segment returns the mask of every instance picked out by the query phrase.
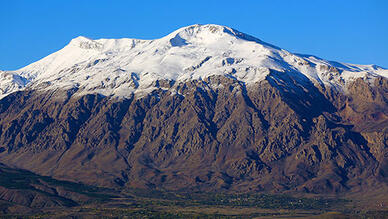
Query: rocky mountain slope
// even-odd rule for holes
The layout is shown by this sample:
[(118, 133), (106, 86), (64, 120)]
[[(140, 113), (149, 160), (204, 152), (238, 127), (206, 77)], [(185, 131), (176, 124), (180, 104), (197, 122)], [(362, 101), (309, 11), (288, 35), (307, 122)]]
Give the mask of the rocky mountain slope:
[(192, 25), (178, 30), (158, 40), (112, 39), (91, 40), (81, 37), (74, 39), (63, 49), (17, 71), (1, 72), (0, 129), (0, 163), (56, 178), (101, 186), (163, 189), (172, 190), (285, 191), (315, 193), (339, 193), (364, 192), (373, 190), (386, 191), (388, 168), (388, 105), (388, 70), (372, 65), (355, 65), (328, 61), (312, 56), (294, 54), (227, 27), (215, 25)]

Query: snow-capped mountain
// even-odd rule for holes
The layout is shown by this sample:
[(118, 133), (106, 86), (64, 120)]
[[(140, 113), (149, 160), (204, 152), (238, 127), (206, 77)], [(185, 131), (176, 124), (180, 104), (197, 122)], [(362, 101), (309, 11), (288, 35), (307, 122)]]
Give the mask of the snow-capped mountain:
[(178, 30), (158, 40), (114, 39), (93, 40), (82, 37), (75, 38), (63, 49), (17, 71), (0, 72), (0, 86), (3, 97), (0, 101), (0, 163), (60, 179), (113, 188), (147, 188), (169, 190), (196, 191), (303, 192), (327, 195), (370, 191), (385, 194), (388, 188), (388, 70), (372, 65), (354, 65), (328, 61), (312, 56), (294, 54), (227, 27), (215, 25), (192, 25)]
[(302, 73), (315, 84), (334, 86), (341, 90), (346, 89), (347, 82), (357, 78), (373, 79), (377, 76), (388, 77), (388, 70), (372, 65), (356, 65), (327, 61), (313, 56), (297, 55), (272, 45), (228, 27), (208, 24), (210, 25), (193, 25), (179, 29), (164, 37), (156, 40), (122, 39), (102, 39), (94, 40), (83, 37), (77, 37), (62, 49), (38, 61), (16, 71), (0, 72), (0, 97), (27, 87), (34, 89), (59, 89), (78, 88), (78, 94), (95, 93), (127, 97), (133, 93), (138, 94), (150, 92), (155, 88), (155, 81), (162, 79), (180, 81), (205, 78), (211, 75), (224, 75), (243, 82), (248, 85), (263, 80), (273, 70), (289, 74), (296, 72)]

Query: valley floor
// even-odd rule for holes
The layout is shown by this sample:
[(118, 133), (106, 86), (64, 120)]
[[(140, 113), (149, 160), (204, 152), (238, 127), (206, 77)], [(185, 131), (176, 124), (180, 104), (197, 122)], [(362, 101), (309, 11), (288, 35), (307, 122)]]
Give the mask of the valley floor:
[(299, 208), (291, 209), (282, 209), (288, 205), (268, 209), (252, 206), (247, 206), (243, 204), (239, 206), (216, 204), (202, 204), (197, 202), (197, 200), (190, 200), (180, 201), (145, 198), (143, 199), (129, 199), (113, 200), (103, 203), (96, 203), (67, 208), (56, 208), (40, 209), (40, 212), (23, 214), (19, 213), (3, 214), (2, 217), (9, 218), (106, 218), (388, 218), (388, 210), (357, 210), (351, 207), (340, 204), (334, 207), (323, 209), (319, 209), (319, 207), (308, 209)]
[[(133, 189), (117, 190), (94, 187), (70, 182), (54, 180), (48, 177), (39, 176), (29, 172), (21, 172), (3, 168), (1, 175), (0, 186), (8, 192), (1, 193), (0, 208), (0, 218), (7, 218), (388, 218), (388, 207), (376, 204), (381, 202), (374, 200), (355, 200), (337, 198), (311, 197), (304, 195), (290, 196), (292, 195), (262, 194), (251, 193), (237, 194), (197, 192), (174, 192), (139, 189)], [(29, 195), (32, 191), (42, 195), (46, 195), (46, 198)], [(6, 201), (4, 193), (10, 193), (15, 194)], [(62, 192), (50, 194), (48, 188)], [(26, 196), (34, 201), (30, 202), (22, 201)], [(47, 203), (56, 203), (58, 206), (47, 206)], [(17, 192), (21, 192), (24, 196), (17, 198)], [(46, 186), (43, 192), (42, 185)]]

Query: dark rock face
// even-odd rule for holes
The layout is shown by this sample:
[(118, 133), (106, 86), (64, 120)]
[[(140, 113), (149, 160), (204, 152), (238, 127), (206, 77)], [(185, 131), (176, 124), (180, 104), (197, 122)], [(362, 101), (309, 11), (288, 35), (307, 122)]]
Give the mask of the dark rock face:
[(317, 88), (301, 75), (289, 76), (274, 71), (264, 81), (247, 87), (241, 82), (221, 76), (212, 76), (203, 80), (180, 83), (166, 82), (168, 90), (164, 86), (141, 98), (119, 99), (93, 94), (82, 96), (74, 94), (75, 90), (63, 91), (26, 91), (14, 93), (0, 100), (0, 162), (56, 178), (103, 186), (114, 186), (160, 188), (172, 190), (182, 189), (248, 191), (293, 191), (317, 193), (335, 193), (365, 190), (377, 185), (386, 188), (388, 180), (388, 101), (388, 81), (380, 77), (371, 85), (360, 78), (348, 86), (348, 91), (344, 94), (323, 86)]

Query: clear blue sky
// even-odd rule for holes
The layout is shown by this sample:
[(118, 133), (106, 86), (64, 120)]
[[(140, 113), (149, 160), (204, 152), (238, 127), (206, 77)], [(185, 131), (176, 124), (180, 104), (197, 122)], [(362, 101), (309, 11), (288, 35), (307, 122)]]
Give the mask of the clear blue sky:
[(361, 64), (375, 64), (388, 68), (388, 1), (383, 0), (251, 0), (218, 1), (214, 0), (178, 1), (159, 1), (79, 0), (51, 0), (47, 1), (33, 0), (0, 0), (0, 70), (14, 70), (38, 60), (60, 49), (68, 43), (71, 39), (81, 35), (94, 39), (103, 38), (121, 38), (125, 37), (147, 39), (159, 38), (181, 27), (197, 23), (204, 24), (211, 23), (225, 25), (257, 37), (262, 40), (296, 53), (313, 54), (326, 59)]

